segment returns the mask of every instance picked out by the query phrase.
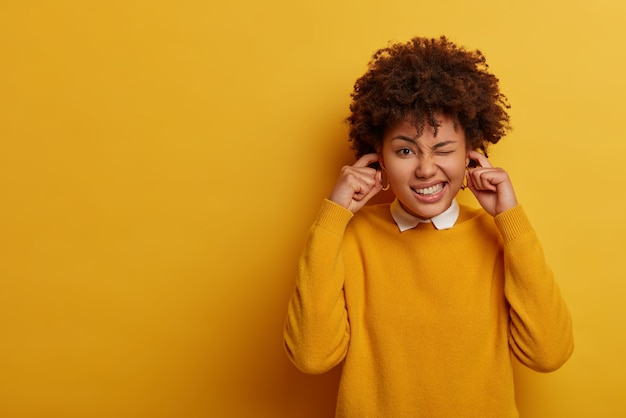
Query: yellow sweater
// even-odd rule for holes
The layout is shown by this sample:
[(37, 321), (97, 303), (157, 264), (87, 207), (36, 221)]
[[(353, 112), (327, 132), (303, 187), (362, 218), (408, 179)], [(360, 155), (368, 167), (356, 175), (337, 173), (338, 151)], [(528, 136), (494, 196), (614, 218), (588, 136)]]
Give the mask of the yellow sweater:
[(522, 208), (518, 206), (495, 217), (462, 205), (458, 222), (450, 230), (437, 230), (430, 224), (419, 224), (416, 228), (401, 233), (391, 217), (389, 204), (364, 207), (356, 214), (325, 200), (310, 233), (300, 262), (295, 291), (289, 304), (284, 336), (288, 357), (305, 373), (323, 373), (344, 362), (337, 404), (337, 417), (482, 417), (518, 417), (514, 396), (511, 354), (532, 369), (545, 372), (557, 369), (568, 359), (573, 349), (571, 318), (551, 271), (545, 262), (541, 246)]

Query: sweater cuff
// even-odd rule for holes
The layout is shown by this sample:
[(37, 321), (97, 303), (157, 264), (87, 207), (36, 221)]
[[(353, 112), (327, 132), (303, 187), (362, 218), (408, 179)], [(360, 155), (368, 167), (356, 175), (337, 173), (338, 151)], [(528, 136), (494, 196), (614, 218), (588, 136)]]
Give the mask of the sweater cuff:
[(348, 223), (354, 215), (352, 212), (342, 206), (327, 199), (324, 200), (316, 218), (315, 225), (319, 226), (327, 230), (336, 231), (342, 235)]
[(532, 226), (521, 205), (516, 206), (494, 217), (495, 222), (502, 235), (505, 242), (509, 242), (532, 230)]

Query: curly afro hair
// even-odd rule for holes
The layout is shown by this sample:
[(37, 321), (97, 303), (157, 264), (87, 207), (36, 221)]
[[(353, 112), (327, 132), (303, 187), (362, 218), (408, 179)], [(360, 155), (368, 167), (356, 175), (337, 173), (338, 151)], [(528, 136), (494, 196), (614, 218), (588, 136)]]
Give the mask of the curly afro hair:
[(507, 99), (499, 90), (497, 77), (489, 73), (485, 58), (480, 51), (469, 51), (449, 41), (443, 36), (438, 39), (431, 39), (416, 37), (405, 43), (393, 44), (376, 52), (369, 63), (367, 72), (355, 82), (350, 108), (351, 114), (347, 119), (351, 146), (357, 157), (375, 152), (382, 147), (383, 136), (386, 129), (403, 121), (409, 121), (415, 125), (420, 136), (426, 123), (434, 127), (436, 132), (438, 125), (432, 113), (441, 112), (455, 118), (464, 131), (468, 149), (480, 149), (485, 153), (487, 145), (496, 143), (510, 130)]

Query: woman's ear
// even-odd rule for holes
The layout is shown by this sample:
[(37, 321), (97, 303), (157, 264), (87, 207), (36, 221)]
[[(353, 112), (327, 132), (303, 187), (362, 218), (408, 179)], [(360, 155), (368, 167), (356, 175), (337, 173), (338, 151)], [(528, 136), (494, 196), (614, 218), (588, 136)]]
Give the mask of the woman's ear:
[(377, 152), (378, 158), (378, 163), (381, 168), (384, 169), (384, 160), (383, 156), (382, 147), (377, 147), (376, 154)]
[(479, 154), (485, 155), (485, 153), (477, 149), (471, 150), (471, 149), (467, 151), (466, 160), (466, 167), (472, 169), (481, 166), (481, 165), (477, 159), (471, 157), (470, 154), (472, 152), (481, 153)]

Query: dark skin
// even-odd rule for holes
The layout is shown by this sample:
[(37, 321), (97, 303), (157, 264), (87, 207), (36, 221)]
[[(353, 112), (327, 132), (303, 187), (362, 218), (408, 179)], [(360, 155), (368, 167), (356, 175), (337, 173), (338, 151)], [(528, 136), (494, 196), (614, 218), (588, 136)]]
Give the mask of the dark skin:
[[(479, 165), (474, 168), (468, 168), (466, 172), (467, 185), (485, 211), (494, 216), (514, 207), (518, 204), (510, 177), (504, 169), (493, 166), (485, 155), (475, 150), (467, 150), (466, 166), (469, 161), (474, 161)], [(381, 171), (371, 167), (371, 164), (381, 161), (380, 153), (371, 153), (361, 156), (353, 165), (343, 166), (329, 199), (334, 202), (355, 213), (359, 210), (372, 198), (382, 190)]]

